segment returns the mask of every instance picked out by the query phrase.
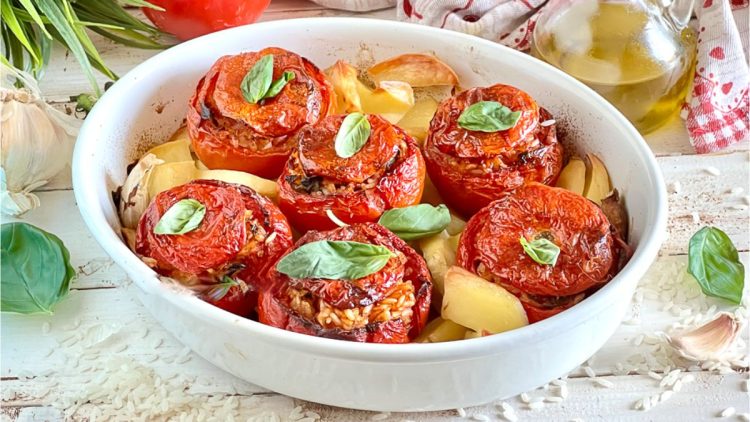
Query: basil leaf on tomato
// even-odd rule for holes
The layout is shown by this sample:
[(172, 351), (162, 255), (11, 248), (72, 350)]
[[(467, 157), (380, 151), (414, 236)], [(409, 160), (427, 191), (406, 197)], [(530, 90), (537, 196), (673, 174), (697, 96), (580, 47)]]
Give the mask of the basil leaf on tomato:
[(507, 107), (496, 101), (480, 101), (469, 106), (462, 112), (457, 121), (458, 125), (464, 129), (491, 133), (510, 129), (516, 125), (521, 115), (521, 111), (513, 111)]
[(75, 271), (71, 265), (69, 251), (58, 237), (28, 223), (8, 223), (0, 227), (0, 258), (2, 262), (0, 273), (0, 311), (26, 314), (41, 313), (51, 314), (53, 306), (67, 295), (71, 279), (75, 276)]
[(277, 263), (276, 270), (293, 278), (314, 278), (340, 280), (354, 280), (370, 275), (382, 269), (393, 255), (389, 249), (383, 246), (350, 241), (333, 241), (323, 240), (305, 244), (294, 250), (285, 256)]
[(451, 219), (450, 213), (447, 207), (443, 203), (437, 206), (433, 206), (429, 204), (419, 204), (413, 206), (391, 209), (384, 212), (379, 219), (378, 223), (385, 227), (404, 240), (413, 240), (440, 233), (450, 223)]
[(272, 84), (273, 72), (273, 55), (269, 54), (262, 57), (256, 62), (243, 79), (240, 86), (242, 94), (246, 101), (256, 104), (265, 96)]
[(740, 305), (743, 293), (745, 272), (744, 266), (740, 261), (738, 252), (730, 238), (720, 229), (708, 226), (701, 229), (692, 236), (689, 242), (688, 259), (688, 273), (694, 277), (700, 286), (703, 293), (709, 296), (721, 298)]
[(548, 239), (542, 238), (535, 239), (530, 242), (524, 237), (522, 235), (519, 240), (524, 251), (531, 259), (540, 264), (554, 266), (556, 263), (560, 253), (560, 248)]
[(195, 199), (183, 199), (171, 206), (162, 216), (154, 229), (154, 234), (179, 235), (184, 234), (194, 230), (199, 226), (205, 216), (206, 210), (205, 206)]
[(371, 126), (365, 114), (356, 112), (347, 115), (343, 120), (335, 139), (334, 144), (336, 154), (342, 158), (348, 158), (356, 154), (366, 143), (369, 138), (371, 131)]
[(282, 77), (272, 82), (267, 92), (263, 95), (262, 99), (268, 98), (272, 98), (279, 94), (283, 88), (287, 85), (287, 83), (295, 78), (295, 73), (290, 71), (286, 71), (282, 73)]

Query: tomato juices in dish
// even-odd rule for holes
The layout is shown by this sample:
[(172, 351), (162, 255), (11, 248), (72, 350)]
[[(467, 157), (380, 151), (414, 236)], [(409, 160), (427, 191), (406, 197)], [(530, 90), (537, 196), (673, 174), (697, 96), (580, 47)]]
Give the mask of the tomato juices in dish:
[[(527, 182), (554, 183), (561, 169), (563, 161), (562, 147), (557, 140), (554, 122), (548, 112), (540, 107), (528, 94), (514, 87), (500, 84), (482, 88), (473, 88), (462, 92), (442, 102), (433, 117), (423, 151), (428, 173), (444, 201), (451, 207), (466, 217), (471, 216), (506, 191), (514, 189)], [(471, 130), (461, 126), (460, 119), (466, 110), (479, 102), (497, 102), (518, 114), (517, 121), (508, 129), (492, 131)]]
[[(206, 291), (203, 298), (221, 308), (242, 316), (250, 316), (255, 309), (260, 280), (270, 264), (293, 244), (291, 230), (285, 218), (274, 204), (248, 187), (211, 180), (196, 180), (161, 193), (157, 195), (141, 218), (136, 236), (136, 252), (144, 257), (144, 261), (160, 274), (173, 278), (188, 285), (205, 285)], [(194, 228), (186, 227), (176, 231), (184, 221), (184, 215), (190, 215)], [(181, 210), (183, 219), (167, 220)], [(159, 224), (173, 227), (162, 228)], [(201, 219), (200, 212), (205, 212)]]
[[(560, 312), (583, 300), (587, 292), (608, 282), (620, 269), (621, 261), (627, 254), (622, 242), (600, 208), (587, 199), (573, 192), (533, 183), (504, 194), (470, 219), (460, 239), (457, 257), (457, 264), (487, 280), (497, 283), (520, 298), (530, 322), (538, 321)], [(524, 249), (521, 238), (528, 242), (541, 239), (551, 242), (559, 248), (559, 254), (551, 265), (535, 262)]]
[(259, 319), (262, 323), (291, 331), (323, 337), (370, 343), (405, 343), (415, 338), (426, 324), (430, 306), (432, 284), (430, 274), (422, 257), (402, 240), (380, 225), (373, 223), (364, 223), (343, 227), (327, 232), (310, 231), (297, 242), (290, 254), (307, 245), (322, 241), (353, 241), (361, 244), (382, 246), (392, 253), (384, 266), (376, 272), (354, 280), (314, 278), (296, 278), (280, 272), (279, 262), (270, 269), (268, 278), (271, 288), (260, 292)]
[[(334, 101), (332, 88), (321, 71), (306, 59), (292, 52), (272, 47), (256, 52), (249, 52), (220, 58), (200, 81), (194, 95), (190, 100), (187, 118), (187, 126), (195, 153), (206, 166), (212, 169), (227, 169), (244, 171), (266, 178), (277, 178), (294, 144), (292, 138), (303, 126), (316, 123), (333, 111)], [(256, 102), (248, 101), (248, 93), (254, 87), (246, 77), (263, 58), (272, 57), (271, 75), (264, 75), (268, 82), (285, 81), (281, 89), (272, 96), (257, 98)]]
[(337, 227), (327, 213), (331, 213), (341, 221), (348, 223), (377, 221), (385, 210), (419, 204), (424, 187), (425, 165), (421, 154), (414, 140), (401, 129), (376, 115), (365, 116), (371, 128), (370, 133), (361, 149), (348, 158), (341, 157), (336, 150), (335, 139), (341, 131), (345, 116), (329, 116), (314, 127), (309, 126), (300, 131), (296, 138), (297, 144), (279, 179), (279, 207), (296, 229), (301, 231), (333, 229)]

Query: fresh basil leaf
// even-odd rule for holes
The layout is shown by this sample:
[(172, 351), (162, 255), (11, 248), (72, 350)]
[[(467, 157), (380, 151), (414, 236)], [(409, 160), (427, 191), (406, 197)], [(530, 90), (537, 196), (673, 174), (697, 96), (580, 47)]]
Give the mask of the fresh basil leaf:
[(262, 57), (256, 62), (243, 79), (240, 86), (242, 94), (246, 101), (256, 104), (266, 95), (272, 83), (273, 71), (273, 55), (269, 54)]
[(393, 254), (388, 248), (382, 246), (350, 241), (330, 241), (324, 240), (305, 244), (283, 257), (276, 265), (276, 270), (293, 278), (313, 278), (343, 280), (355, 280), (377, 272), (384, 267)]
[(0, 258), (2, 262), (0, 273), (0, 311), (28, 314), (37, 313), (52, 314), (52, 307), (68, 294), (70, 281), (75, 275), (75, 271), (71, 265), (69, 252), (60, 239), (56, 236), (27, 223), (8, 223), (0, 227)]
[(289, 81), (294, 80), (295, 76), (294, 72), (286, 71), (282, 73), (282, 77), (272, 82), (267, 92), (263, 95), (263, 99), (272, 98), (279, 94)]
[(164, 213), (154, 229), (155, 234), (181, 235), (194, 230), (199, 226), (205, 216), (206, 210), (205, 206), (196, 200), (192, 199), (183, 199), (174, 204)]
[(520, 242), (526, 254), (536, 262), (543, 265), (549, 265), (554, 266), (556, 263), (560, 253), (560, 248), (548, 239), (543, 238), (539, 238), (529, 242), (525, 237), (521, 236), (520, 238)]
[(521, 115), (521, 111), (512, 111), (507, 107), (498, 102), (492, 101), (480, 101), (469, 106), (462, 112), (457, 121), (459, 126), (465, 129), (469, 130), (485, 132), (496, 132), (509, 129), (515, 126)]
[(334, 146), (337, 155), (342, 158), (348, 158), (356, 154), (366, 143), (369, 138), (371, 131), (371, 126), (366, 115), (358, 112), (347, 114), (343, 121), (336, 136)]
[(745, 271), (743, 264), (740, 262), (738, 253), (730, 238), (720, 229), (708, 226), (701, 229), (692, 236), (689, 242), (689, 257), (688, 272), (696, 279), (704, 294), (725, 299), (736, 304), (740, 304), (743, 295)]
[(214, 285), (211, 288), (206, 294), (209, 299), (215, 302), (221, 300), (229, 291), (233, 287), (239, 285), (238, 281), (228, 276), (224, 276), (221, 282)]
[(403, 208), (390, 209), (384, 212), (379, 219), (378, 223), (385, 227), (404, 240), (411, 240), (418, 239), (441, 232), (450, 223), (451, 219), (450, 213), (447, 207), (443, 203), (435, 207), (429, 204), (419, 204)]

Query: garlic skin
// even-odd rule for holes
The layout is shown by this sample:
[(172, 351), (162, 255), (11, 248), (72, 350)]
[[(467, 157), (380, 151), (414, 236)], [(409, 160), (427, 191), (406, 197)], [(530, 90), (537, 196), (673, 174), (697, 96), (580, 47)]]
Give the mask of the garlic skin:
[(118, 210), (123, 228), (132, 229), (136, 228), (140, 220), (141, 215), (145, 212), (150, 200), (148, 190), (148, 184), (153, 168), (165, 162), (152, 154), (147, 154), (138, 161), (138, 162), (128, 175), (120, 191), (121, 198), (119, 202)]
[[(30, 74), (13, 68), (3, 62), (0, 84), (0, 212), (13, 216), (18, 216), (40, 205), (39, 198), (31, 192), (44, 185), (69, 165), (74, 144), (81, 124), (80, 120), (56, 110), (44, 101), (35, 80)], [(12, 85), (16, 79), (24, 85), (25, 89), (18, 89)]]
[(715, 319), (691, 331), (674, 336), (667, 336), (666, 340), (681, 356), (687, 359), (698, 362), (715, 359), (719, 359), (723, 353), (732, 345), (742, 328), (742, 324), (730, 313), (724, 312), (720, 312)]

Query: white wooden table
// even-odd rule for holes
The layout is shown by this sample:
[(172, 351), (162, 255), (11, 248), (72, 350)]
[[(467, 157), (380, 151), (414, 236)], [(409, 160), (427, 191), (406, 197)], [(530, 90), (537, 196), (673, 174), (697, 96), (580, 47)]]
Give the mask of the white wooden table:
[[(236, 408), (238, 420), (252, 419), (273, 420), (272, 413), (286, 421), (298, 405), (305, 411), (318, 413), (322, 420), (349, 421), (376, 419), (387, 416), (324, 406), (289, 398), (249, 384), (219, 370), (197, 356), (188, 353), (138, 302), (125, 272), (118, 268), (95, 242), (80, 217), (67, 173), (39, 193), (43, 205), (22, 219), (59, 235), (68, 247), (78, 275), (68, 298), (57, 306), (54, 316), (28, 316), (2, 315), (1, 383), (3, 420), (59, 420), (70, 418), (71, 409), (65, 412), (65, 403), (86, 397), (83, 391), (97, 387), (97, 368), (120, 359), (131, 359), (159, 377), (158, 383), (183, 390), (201, 400), (221, 400)], [(560, 403), (547, 403), (542, 409), (532, 410), (517, 397), (507, 400), (521, 420), (623, 420), (688, 421), (715, 418), (725, 409), (733, 406), (738, 414), (750, 412), (747, 388), (747, 347), (731, 374), (692, 367), (696, 380), (647, 412), (633, 409), (637, 401), (663, 391), (658, 380), (636, 372), (624, 375), (628, 368), (638, 367), (636, 355), (662, 347), (649, 336), (687, 318), (668, 310), (648, 287), (677, 278), (685, 290), (696, 289), (689, 277), (683, 277), (689, 237), (707, 223), (722, 228), (735, 242), (748, 268), (750, 241), (748, 206), (748, 172), (750, 156), (747, 142), (721, 154), (695, 156), (681, 121), (677, 118), (665, 127), (647, 137), (670, 188), (669, 234), (658, 259), (644, 279), (636, 299), (646, 296), (642, 303), (634, 303), (632, 314), (589, 363), (598, 378), (589, 378), (584, 371), (574, 371), (567, 380), (568, 397)], [(91, 90), (74, 60), (58, 50), (41, 86), (49, 102), (70, 109), (69, 96)], [(326, 9), (304, 0), (274, 0), (261, 20), (317, 16), (351, 15), (351, 13)], [(124, 48), (101, 40), (96, 40), (104, 59), (114, 70), (122, 74), (156, 52)], [(101, 351), (83, 354), (73, 334), (105, 326), (117, 331)], [(431, 420), (460, 418), (458, 410), (420, 414), (392, 414), (386, 420)], [(477, 419), (503, 420), (496, 402), (464, 411)], [(84, 420), (101, 413), (100, 405), (82, 404), (72, 418)], [(395, 19), (395, 9), (361, 14), (372, 18)], [(557, 387), (529, 392), (531, 398), (560, 394)], [(134, 414), (124, 406), (120, 410), (121, 420), (135, 420)], [(701, 297), (704, 310), (713, 304), (726, 309), (725, 304)], [(721, 171), (721, 176), (713, 176), (703, 169), (712, 166)], [(599, 384), (600, 378), (612, 382), (611, 389)], [(692, 365), (681, 361), (684, 371)], [(729, 420), (742, 420), (738, 415)]]

